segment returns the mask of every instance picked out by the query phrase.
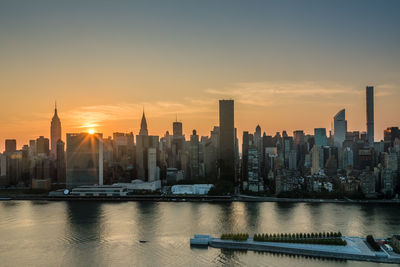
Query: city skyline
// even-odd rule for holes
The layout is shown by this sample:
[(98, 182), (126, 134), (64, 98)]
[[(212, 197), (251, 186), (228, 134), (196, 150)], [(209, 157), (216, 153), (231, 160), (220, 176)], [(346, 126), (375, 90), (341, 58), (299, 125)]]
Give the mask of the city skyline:
[(0, 265), (11, 266), (212, 266), (324, 266), (400, 264), (400, 52), (400, 0), (250, 0), (67, 0), (0, 0), (0, 236)]
[(0, 83), (1, 99), (8, 99), (0, 104), (0, 139), (17, 138), (19, 146), (40, 135), (49, 136), (48, 120), (53, 115), (52, 104), (57, 100), (64, 133), (84, 131), (88, 125), (96, 126), (108, 137), (113, 131), (138, 133), (142, 107), (146, 110), (150, 132), (161, 136), (178, 114), (178, 119), (184, 123), (183, 131), (188, 136), (194, 128), (201, 135), (206, 135), (218, 121), (218, 99), (235, 99), (236, 121), (239, 137), (244, 130), (251, 130), (258, 124), (270, 134), (285, 129), (289, 132), (300, 129), (312, 134), (314, 128), (330, 128), (330, 117), (341, 109), (346, 109), (349, 130), (366, 130), (365, 115), (365, 85), (372, 85), (375, 89), (375, 137), (379, 141), (386, 127), (398, 124), (400, 89), (400, 60), (398, 50), (400, 24), (396, 10), (400, 10), (398, 1), (385, 1), (385, 5), (375, 1), (336, 1), (330, 4), (311, 1), (289, 3), (280, 1), (254, 1), (251, 6), (244, 2), (205, 1), (201, 3), (173, 1), (168, 4), (156, 1), (147, 5), (136, 3), (116, 2), (113, 6), (101, 1), (86, 1), (78, 5), (71, 3), (58, 4), (47, 1), (37, 1), (33, 7), (29, 1), (16, 3), (11, 1), (1, 4), (0, 31), (2, 38), (0, 45)]
[[(112, 136), (113, 133), (118, 132), (133, 132), (133, 134), (140, 134), (140, 129), (143, 123), (147, 124), (148, 118), (155, 121), (161, 118), (159, 117), (152, 118), (147, 115), (144, 120), (145, 110), (144, 106), (142, 108), (140, 120), (136, 119), (137, 123), (136, 127), (131, 127), (127, 126), (126, 131), (121, 128), (117, 128), (122, 130), (108, 129), (108, 131), (101, 131), (106, 128), (96, 123), (90, 123), (77, 127), (66, 128), (63, 126), (63, 132), (61, 136), (61, 140), (66, 141), (66, 133), (73, 133), (96, 132), (104, 134), (104, 136)], [(175, 113), (175, 119), (170, 121), (163, 121), (162, 125), (169, 124), (163, 131), (162, 129), (154, 134), (155, 131), (150, 127), (151, 134), (159, 136), (164, 136), (167, 131), (172, 135), (173, 129), (172, 125), (176, 122), (180, 122), (183, 126), (181, 130), (182, 132), (188, 139), (193, 130), (199, 131), (192, 122), (181, 120), (179, 114)], [(270, 130), (262, 127), (262, 133), (265, 132), (269, 135), (273, 135), (277, 132), (287, 131), (288, 133), (292, 133), (297, 130), (303, 130), (307, 134), (313, 135), (316, 128), (325, 128), (327, 136), (329, 136), (329, 131), (332, 130), (332, 121), (333, 115), (324, 123), (329, 125), (329, 127), (313, 127), (309, 129), (288, 127), (282, 129)], [(51, 138), (51, 124), (49, 135), (44, 134), (34, 135), (28, 135), (32, 137), (25, 139), (20, 139), (12, 136), (3, 139), (16, 139), (18, 149), (24, 145), (29, 143), (29, 140), (35, 139), (40, 136)], [(235, 119), (235, 126), (238, 130), (238, 137), (241, 141), (243, 131), (251, 131), (261, 125), (254, 122), (254, 128), (243, 129)], [(383, 131), (389, 127), (396, 126), (397, 124), (383, 126), (382, 130), (375, 128), (375, 141), (383, 140)], [(219, 124), (218, 121), (218, 115), (216, 114), (217, 120), (214, 124), (210, 123), (207, 127), (209, 128), (208, 132), (207, 129), (199, 134), (201, 136), (208, 136), (214, 126)], [(53, 112), (53, 121), (55, 117), (59, 124), (60, 119), (58, 116), (59, 111), (56, 103)], [(350, 124), (346, 131), (358, 131), (367, 133), (367, 129), (362, 129), (352, 128)], [(0, 151), (5, 150), (4, 142), (0, 144)], [(193, 129), (187, 128), (185, 124), (194, 125)], [(159, 125), (151, 125), (156, 129), (160, 129)], [(63, 117), (60, 118), (64, 126), (65, 125)], [(338, 114), (346, 109), (337, 110)], [(364, 116), (364, 126), (367, 122), (367, 120)], [(346, 112), (346, 119), (351, 116)], [(237, 110), (235, 109), (236, 116), (239, 115)], [(371, 86), (367, 84), (366, 88), (370, 88)], [(170, 114), (168, 117), (172, 116), (174, 114)], [(252, 123), (251, 119), (248, 123)], [(112, 113), (110, 110), (110, 117)], [(365, 102), (364, 105), (368, 106)], [(376, 88), (373, 85), (372, 88)], [(131, 121), (128, 118), (127, 121)], [(312, 125), (312, 119), (310, 124)], [(374, 95), (375, 99), (376, 95)]]

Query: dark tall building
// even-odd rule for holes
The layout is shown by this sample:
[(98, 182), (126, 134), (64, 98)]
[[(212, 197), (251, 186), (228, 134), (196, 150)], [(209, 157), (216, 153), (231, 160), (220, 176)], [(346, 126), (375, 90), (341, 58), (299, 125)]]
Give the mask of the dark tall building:
[(51, 122), (50, 138), (51, 140), (51, 156), (54, 158), (56, 158), (57, 154), (57, 143), (60, 139), (61, 141), (61, 123), (57, 113), (57, 106), (55, 105), (54, 115)]
[(36, 140), (36, 151), (38, 155), (41, 154), (49, 155), (49, 139), (42, 136), (41, 136), (37, 139)]
[(219, 155), (220, 178), (228, 181), (235, 182), (235, 140), (234, 117), (234, 100), (219, 100), (219, 115), (220, 133), (219, 148), (220, 146)]
[(16, 152), (16, 140), (14, 139), (6, 139), (5, 142), (5, 153), (11, 153)]
[(174, 137), (181, 136), (182, 136), (183, 133), (182, 128), (182, 122), (175, 121), (174, 123), (173, 121), (173, 135)]
[(247, 181), (248, 179), (248, 170), (247, 172), (248, 166), (248, 156), (249, 142), (250, 140), (248, 131), (244, 131), (243, 133), (242, 140), (242, 160), (241, 171), (242, 175), (241, 180), (243, 181)]
[(374, 87), (372, 86), (367, 86), (366, 89), (366, 111), (367, 131), (367, 138), (369, 146), (373, 146), (374, 142)]
[(57, 182), (60, 183), (65, 183), (66, 181), (66, 169), (65, 156), (65, 152), (64, 147), (65, 149), (65, 144), (62, 140), (58, 140), (57, 142), (56, 151), (56, 162), (57, 178)]
[(103, 185), (103, 141), (101, 132), (92, 134), (86, 133), (67, 133), (66, 156), (66, 182), (67, 188), (72, 188), (83, 185), (91, 185), (96, 184)]
[(190, 138), (190, 166), (191, 178), (198, 178), (199, 176), (199, 168), (200, 164), (199, 157), (199, 137), (196, 132), (196, 130), (193, 130), (193, 133)]

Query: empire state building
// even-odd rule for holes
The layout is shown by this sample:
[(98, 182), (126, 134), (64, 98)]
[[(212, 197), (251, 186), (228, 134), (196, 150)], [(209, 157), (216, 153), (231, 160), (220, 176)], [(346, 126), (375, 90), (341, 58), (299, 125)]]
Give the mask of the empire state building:
[(55, 158), (57, 154), (57, 143), (60, 139), (61, 141), (61, 123), (57, 113), (57, 106), (55, 105), (54, 115), (51, 122), (51, 134), (50, 132), (51, 140), (51, 156)]

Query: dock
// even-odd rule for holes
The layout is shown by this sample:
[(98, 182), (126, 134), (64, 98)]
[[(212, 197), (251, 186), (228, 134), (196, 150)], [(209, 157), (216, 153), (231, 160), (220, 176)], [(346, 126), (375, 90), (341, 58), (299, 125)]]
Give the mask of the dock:
[(210, 235), (198, 235), (196, 234), (190, 241), (191, 246), (206, 246), (223, 249), (241, 250), (245, 250), (267, 252), (306, 256), (323, 258), (344, 260), (365, 261), (383, 263), (387, 263), (400, 264), (400, 254), (386, 251), (383, 249), (380, 251), (374, 251), (368, 247), (364, 238), (358, 237), (341, 237), (348, 243), (344, 246), (311, 244), (292, 243), (266, 242), (254, 241), (251, 237), (246, 241), (241, 241), (223, 240), (219, 238), (214, 238)]

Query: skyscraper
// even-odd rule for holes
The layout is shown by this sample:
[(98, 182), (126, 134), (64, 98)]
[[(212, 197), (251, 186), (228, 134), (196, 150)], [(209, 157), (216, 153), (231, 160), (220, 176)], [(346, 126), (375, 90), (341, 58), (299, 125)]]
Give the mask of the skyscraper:
[(182, 122), (175, 121), (174, 123), (173, 121), (173, 135), (174, 137), (181, 136), (182, 136)]
[(315, 128), (314, 131), (315, 145), (320, 146), (318, 147), (327, 146), (327, 140), (326, 129), (324, 128)]
[(242, 178), (241, 176), (242, 181), (247, 181), (248, 177), (248, 170), (247, 172), (248, 166), (248, 153), (250, 138), (248, 131), (244, 131), (242, 137), (242, 166), (241, 164), (242, 172)]
[(369, 146), (373, 146), (374, 144), (374, 87), (372, 86), (367, 86), (366, 89), (366, 111), (367, 131), (367, 137)]
[(36, 151), (38, 155), (42, 154), (43, 155), (49, 155), (49, 139), (42, 136), (40, 136), (40, 137), (36, 139)]
[(143, 112), (143, 113), (141, 121), (141, 126), (140, 130), (139, 135), (147, 136), (148, 134), (147, 123), (144, 111)]
[(86, 133), (71, 133), (67, 134), (66, 163), (66, 178), (67, 188), (72, 188), (83, 185), (103, 184), (103, 142), (102, 133), (96, 133), (92, 134)]
[(347, 131), (347, 121), (345, 117), (345, 109), (342, 109), (332, 118), (331, 123), (332, 131), (334, 135), (333, 140), (334, 138), (334, 145), (337, 147), (342, 147), (343, 141), (345, 140), (345, 136)]
[(62, 139), (61, 138), (62, 133), (61, 132), (61, 123), (57, 113), (57, 107), (55, 104), (55, 108), (53, 117), (51, 123), (50, 135), (51, 143), (51, 153), (50, 153), (53, 158), (56, 158), (57, 152), (57, 142)]
[(152, 147), (149, 147), (147, 151), (147, 159), (148, 167), (147, 165), (148, 171), (148, 175), (147, 180), (150, 182), (157, 180), (158, 180), (157, 163), (157, 149)]
[(56, 160), (57, 178), (57, 182), (60, 183), (65, 183), (65, 177), (66, 173), (65, 164), (65, 152), (64, 150), (65, 144), (62, 140), (58, 140), (57, 142), (56, 151)]
[(11, 153), (16, 152), (16, 140), (14, 139), (6, 139), (5, 142), (5, 153)]
[(196, 130), (193, 130), (193, 134), (190, 137), (190, 166), (191, 178), (193, 179), (197, 179), (199, 176), (199, 137), (197, 134)]
[[(147, 124), (144, 111), (141, 122), (141, 128), (139, 134), (140, 135), (136, 135), (136, 166), (137, 178), (146, 181), (152, 181), (158, 178), (157, 164), (159, 157), (158, 149), (159, 145), (159, 136), (149, 136), (148, 133)], [(153, 147), (155, 149), (149, 149)]]
[(219, 156), (220, 178), (228, 181), (235, 182), (235, 149), (234, 116), (234, 100), (219, 100), (219, 123), (220, 127), (219, 150)]

